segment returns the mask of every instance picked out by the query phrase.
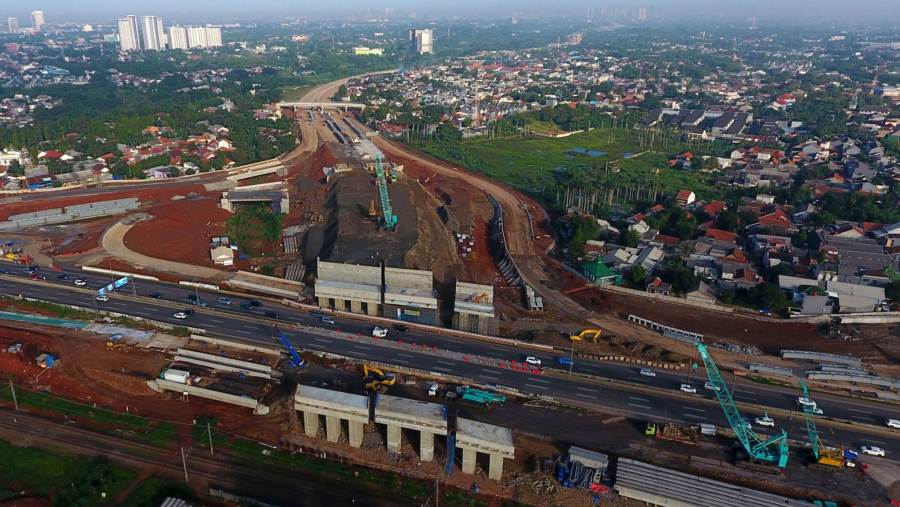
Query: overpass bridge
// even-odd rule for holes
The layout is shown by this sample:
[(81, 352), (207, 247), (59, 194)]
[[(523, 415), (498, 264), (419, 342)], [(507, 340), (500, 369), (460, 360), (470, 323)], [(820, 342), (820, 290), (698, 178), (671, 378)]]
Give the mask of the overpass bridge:
[(277, 105), (279, 108), (286, 107), (291, 107), (305, 109), (312, 109), (316, 108), (329, 109), (341, 109), (345, 110), (352, 109), (357, 109), (361, 110), (365, 108), (365, 104), (349, 102), (307, 102), (299, 101), (297, 102), (278, 102)]

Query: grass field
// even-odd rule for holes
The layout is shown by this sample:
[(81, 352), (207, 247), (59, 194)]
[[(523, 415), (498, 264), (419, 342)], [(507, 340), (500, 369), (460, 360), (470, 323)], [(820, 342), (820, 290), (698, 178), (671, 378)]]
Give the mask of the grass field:
[[(664, 194), (673, 194), (684, 188), (694, 190), (700, 198), (712, 198), (722, 196), (709, 174), (672, 169), (666, 164), (669, 153), (643, 150), (634, 132), (627, 129), (597, 128), (590, 131), (561, 138), (527, 138), (475, 139), (452, 143), (429, 141), (416, 143), (417, 147), (434, 156), (485, 174), (543, 199), (547, 205), (553, 206), (556, 190), (562, 182), (566, 173), (579, 175), (578, 179), (591, 188), (599, 188), (629, 185), (654, 185)], [(577, 148), (602, 152), (601, 156), (573, 155), (568, 152)]]
[(14, 446), (6, 441), (0, 440), (0, 502), (23, 491), (30, 495), (55, 497), (66, 488), (72, 488), (76, 485), (95, 480), (98, 474), (103, 476), (103, 489), (108, 497), (104, 499), (100, 494), (79, 498), (79, 505), (89, 506), (96, 505), (109, 505), (109, 499), (133, 481), (136, 475), (133, 471), (90, 458), (55, 454), (40, 449)]
[(317, 85), (305, 85), (303, 86), (286, 87), (281, 89), (282, 95), (282, 100), (286, 102), (299, 101), (305, 94)]

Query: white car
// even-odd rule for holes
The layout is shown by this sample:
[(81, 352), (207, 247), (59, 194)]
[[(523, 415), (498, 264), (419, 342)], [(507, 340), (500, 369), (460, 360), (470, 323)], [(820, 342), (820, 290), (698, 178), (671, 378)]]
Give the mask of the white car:
[(173, 314), (173, 318), (181, 320), (187, 319), (188, 318), (188, 314), (186, 312), (180, 311)]
[(375, 337), (379, 338), (383, 338), (387, 337), (388, 331), (386, 328), (383, 328), (379, 326), (375, 326), (372, 330), (372, 336)]
[(766, 427), (774, 427), (775, 425), (774, 419), (773, 419), (767, 415), (763, 415), (765, 416), (755, 418), (754, 421), (756, 425)]
[(428, 392), (428, 396), (429, 396), (433, 397), (438, 395), (439, 389), (439, 385), (436, 383), (431, 383), (429, 386)]
[(82, 279), (79, 278), (79, 279), (74, 280), (74, 284), (79, 287), (86, 286), (87, 284), (86, 280)]
[(648, 368), (641, 368), (640, 371), (640, 375), (648, 377), (654, 377), (656, 376), (656, 372)]
[(889, 419), (886, 421), (886, 425), (891, 428), (900, 429), (900, 420), (896, 419)]
[(719, 391), (719, 388), (710, 382), (706, 382), (703, 387), (707, 390), (715, 391)]
[(860, 451), (864, 454), (883, 457), (886, 455), (886, 451), (880, 447), (874, 446), (861, 446)]
[(103, 295), (98, 295), (94, 298), (98, 301), (102, 302), (106, 302), (110, 300), (109, 296), (102, 294)]
[(526, 363), (533, 366), (540, 367), (541, 367), (542, 363), (542, 361), (538, 358), (534, 356), (527, 356), (524, 361)]
[(802, 396), (801, 396), (797, 398), (797, 402), (799, 406), (804, 407), (810, 407), (814, 409), (817, 405), (816, 402), (806, 397)]
[(823, 410), (817, 407), (818, 406), (814, 406), (809, 410), (815, 415), (822, 415), (824, 414)]
[(692, 385), (688, 384), (681, 384), (680, 386), (680, 390), (687, 393), (696, 394), (697, 392), (696, 388)]

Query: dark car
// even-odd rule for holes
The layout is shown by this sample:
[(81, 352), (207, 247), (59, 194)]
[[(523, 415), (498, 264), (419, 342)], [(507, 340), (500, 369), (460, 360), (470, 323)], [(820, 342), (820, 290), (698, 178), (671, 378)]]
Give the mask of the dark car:
[(150, 294), (149, 293), (149, 297), (157, 299), (160, 299), (162, 296), (163, 295), (159, 292), (154, 292)]
[(188, 300), (192, 301), (196, 301), (200, 298), (195, 294), (189, 294), (187, 297)]
[(248, 301), (242, 301), (239, 306), (243, 309), (252, 311), (253, 307)]
[(5, 274), (9, 274), (11, 273), (9, 269), (5, 268), (0, 268), (0, 273)]
[(254, 299), (251, 299), (247, 302), (253, 307), (259, 307), (263, 306), (262, 302), (259, 301)]
[(66, 274), (61, 274), (56, 277), (60, 280), (64, 280), (66, 281), (70, 280), (70, 276)]
[(310, 314), (315, 317), (320, 318), (326, 315), (323, 311), (317, 310), (310, 312)]
[(407, 326), (398, 324), (394, 326), (394, 330), (399, 331), (397, 332), (405, 333), (409, 331), (409, 329)]
[(264, 313), (265, 316), (272, 319), (276, 319), (276, 321), (279, 317), (279, 315), (277, 312), (270, 310), (266, 310)]
[(192, 305), (203, 307), (207, 307), (208, 305), (209, 304), (205, 301), (201, 299), (196, 299), (192, 301)]

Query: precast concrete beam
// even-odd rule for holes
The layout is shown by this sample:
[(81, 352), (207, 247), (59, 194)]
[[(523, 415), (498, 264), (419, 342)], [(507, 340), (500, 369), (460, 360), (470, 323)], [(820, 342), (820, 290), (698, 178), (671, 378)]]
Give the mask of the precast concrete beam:
[(503, 456), (499, 454), (493, 453), (489, 453), (489, 462), (488, 477), (493, 480), (499, 481), (501, 478), (503, 470)]
[(475, 450), (467, 448), (463, 448), (462, 465), (462, 472), (470, 475), (474, 474), (477, 456), (477, 452)]

